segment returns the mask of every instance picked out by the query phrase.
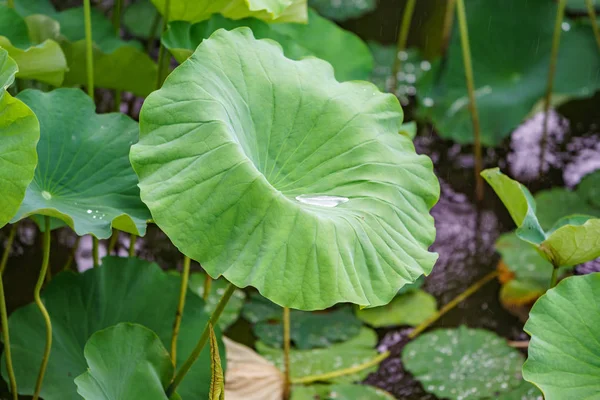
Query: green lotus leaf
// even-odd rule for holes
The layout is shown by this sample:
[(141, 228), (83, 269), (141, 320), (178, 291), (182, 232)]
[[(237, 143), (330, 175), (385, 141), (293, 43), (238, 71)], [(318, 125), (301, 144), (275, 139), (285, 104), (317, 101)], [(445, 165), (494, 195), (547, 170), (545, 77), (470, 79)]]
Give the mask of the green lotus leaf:
[(56, 11), (50, 0), (14, 0), (14, 8), (18, 13), (20, 15), (24, 17), (37, 14), (40, 15), (46, 15), (51, 17), (56, 14)]
[(183, 22), (174, 22), (169, 25), (169, 29), (162, 37), (162, 42), (180, 63), (189, 57), (200, 43), (219, 28), (230, 30), (243, 26), (251, 28), (255, 37), (261, 39), (266, 38), (275, 40), (281, 45), (286, 57), (297, 60), (309, 56), (315, 56), (331, 63), (334, 68), (337, 79), (341, 81), (363, 79), (367, 79), (373, 68), (373, 60), (368, 48), (364, 42), (354, 34), (339, 27), (334, 23), (320, 16), (316, 12), (309, 10), (308, 24), (267, 24), (257, 19), (249, 18), (238, 20), (231, 20), (219, 15), (215, 15), (208, 20), (194, 24)]
[[(44, 290), (42, 298), (51, 317), (53, 328), (53, 345), (41, 395), (44, 400), (81, 400), (73, 379), (88, 370), (83, 347), (90, 337), (96, 332), (122, 322), (128, 322), (142, 325), (156, 333), (165, 347), (170, 345), (173, 324), (179, 296), (180, 278), (162, 271), (158, 265), (134, 258), (105, 257), (100, 268), (90, 269), (81, 274), (63, 272), (54, 277)], [(19, 384), (20, 395), (33, 395), (38, 369), (33, 367), (40, 365), (45, 343), (45, 332), (43, 319), (36, 305), (32, 303), (13, 312), (8, 320), (11, 334), (11, 346), (16, 378)], [(208, 319), (203, 310), (204, 302), (190, 292), (187, 297), (178, 340), (178, 365), (183, 363), (194, 347)], [(178, 389), (178, 393), (184, 398), (207, 398), (210, 381), (210, 351), (206, 347)], [(4, 360), (2, 360), (2, 376), (7, 377)]]
[(578, 193), (562, 188), (554, 188), (549, 190), (545, 190), (537, 193), (534, 197), (536, 205), (536, 214), (541, 227), (546, 231), (550, 230), (558, 220), (573, 214), (582, 214), (596, 216), (600, 216), (600, 210), (593, 207)]
[(435, 297), (421, 290), (417, 290), (408, 293), (396, 296), (389, 304), (380, 307), (357, 310), (356, 314), (359, 319), (368, 324), (377, 328), (382, 327), (399, 326), (404, 325), (415, 326), (426, 320), (436, 314), (437, 310), (437, 306)]
[(600, 298), (600, 272), (587, 275), (566, 278), (537, 301), (530, 312), (530, 317), (524, 328), (531, 336), (528, 352), (528, 358), (523, 367), (523, 377), (540, 388), (547, 400), (576, 399), (600, 399), (600, 343), (598, 342), (597, 329), (600, 324), (600, 316), (597, 299)]
[[(499, 9), (494, 2), (486, 0), (470, 0), (466, 7), (475, 85), (475, 92), (481, 124), (481, 140), (483, 145), (496, 146), (519, 125), (545, 93), (557, 3), (544, 0), (506, 0)], [(468, 100), (459, 32), (455, 32), (449, 46), (447, 64), (437, 84), (419, 90), (420, 97), (419, 114), (432, 120), (441, 136), (463, 144), (472, 143), (474, 138)], [(590, 28), (566, 18), (563, 25), (554, 86), (554, 94), (565, 99), (577, 97), (590, 97), (600, 86), (600, 55)]]
[(85, 400), (112, 400), (142, 398), (149, 400), (168, 400), (165, 391), (173, 376), (174, 369), (169, 354), (158, 336), (149, 329), (141, 325), (126, 323), (120, 323), (114, 326), (95, 332), (88, 340), (84, 348), (84, 355), (89, 369), (74, 380), (78, 392)]
[(375, 10), (377, 6), (377, 0), (363, 0), (359, 1), (353, 0), (309, 0), (309, 5), (325, 17), (332, 20), (341, 22), (346, 20), (360, 17), (363, 15)]
[(596, 172), (586, 175), (579, 184), (576, 189), (576, 193), (596, 209), (600, 209), (600, 171), (596, 171)]
[(412, 122), (404, 123), (400, 128), (400, 133), (405, 135), (409, 137), (411, 140), (414, 139), (417, 133), (417, 125), (415, 121), (410, 121)]
[(416, 291), (422, 287), (425, 281), (425, 277), (424, 276), (420, 276), (417, 280), (412, 283), (403, 286), (397, 293), (397, 295), (400, 295), (411, 292)]
[(40, 129), (38, 121), (33, 111), (21, 101), (11, 96), (6, 90), (13, 82), (18, 70), (17, 64), (9, 56), (7, 51), (0, 47), (0, 168), (0, 184), (2, 191), (0, 198), (0, 227), (4, 226), (17, 212), (25, 195), (26, 190), (33, 178), (37, 162), (36, 146), (40, 135)]
[[(581, 12), (587, 12), (587, 0), (567, 0), (566, 5), (569, 10)], [(591, 0), (597, 10), (600, 5), (596, 0)]]
[[(39, 116), (41, 135), (37, 148), (39, 160), (33, 181), (28, 187), (23, 203), (14, 218), (14, 222), (34, 214), (46, 215), (63, 220), (79, 235), (91, 234), (101, 239), (109, 238), (112, 233), (112, 227), (141, 236), (145, 234), (147, 221), (151, 215), (140, 200), (137, 179), (128, 160), (129, 148), (138, 139), (138, 124), (125, 115), (113, 113), (101, 115), (95, 114), (95, 106), (91, 99), (78, 89), (59, 89), (46, 93), (30, 89), (22, 92), (17, 96)], [(65, 110), (77, 110), (77, 113), (66, 113)]]
[(560, 227), (551, 232), (546, 240), (540, 244), (540, 247), (552, 263), (559, 266), (572, 266), (586, 262), (600, 257), (600, 219), (587, 216), (572, 218), (567, 217), (566, 222), (559, 221)]
[[(360, 320), (355, 317), (350, 307), (343, 307), (322, 313), (314, 313), (294, 310), (290, 311), (290, 338), (298, 349), (308, 349), (320, 347), (327, 347), (336, 342), (344, 342), (359, 334), (361, 326)], [(256, 337), (268, 346), (280, 348), (283, 346), (283, 326), (282, 321), (283, 309), (258, 294), (254, 294), (244, 306), (243, 313), (244, 318), (255, 324), (253, 330)]]
[(126, 7), (123, 13), (123, 24), (130, 33), (137, 37), (145, 39), (155, 37), (159, 32), (161, 21), (157, 19), (159, 13), (152, 3), (148, 0), (139, 0)]
[[(307, 11), (306, 0), (187, 0), (170, 0), (169, 21), (179, 21), (198, 22), (208, 19), (214, 14), (219, 13), (228, 18), (235, 19), (239, 19), (251, 17), (267, 21), (305, 23), (307, 19)], [(167, 0), (151, 0), (160, 13), (164, 15), (166, 8)]]
[(394, 400), (395, 398), (390, 394), (382, 390), (369, 385), (353, 384), (340, 384), (326, 385), (318, 384), (320, 385), (302, 386), (293, 387), (292, 392), (291, 400), (325, 400), (329, 399), (342, 400)]
[[(242, 290), (236, 289), (224, 309), (218, 322), (218, 326), (224, 331), (238, 319), (244, 304), (245, 294)], [(205, 312), (210, 315), (215, 309), (224, 292), (229, 284), (223, 279), (212, 280), (209, 294), (205, 304)], [(189, 278), (189, 282), (188, 286), (191, 291), (203, 299), (204, 296), (204, 283), (206, 275), (202, 273), (192, 273)]]
[(520, 385), (512, 391), (500, 394), (500, 395), (494, 398), (497, 400), (542, 400), (543, 398), (542, 394), (538, 388), (526, 381), (522, 380)]
[(426, 391), (434, 394), (440, 398), (456, 400), (461, 399), (471, 399), (494, 398), (499, 394), (517, 388), (521, 382), (521, 367), (523, 363), (523, 357), (520, 352), (508, 346), (505, 340), (492, 332), (479, 329), (470, 329), (462, 326), (455, 329), (439, 329), (422, 335), (407, 344), (403, 349), (402, 360), (405, 368), (419, 380)]
[(253, 286), (276, 304), (304, 310), (324, 309), (342, 301), (368, 306), (387, 304), (401, 287), (430, 272), (438, 254), (427, 252), (436, 234), (429, 211), (440, 195), (429, 157), (416, 155), (411, 141), (399, 133), (403, 113), (395, 96), (379, 93), (373, 85), (361, 82), (337, 83), (330, 65), (313, 57), (296, 62), (283, 56), (281, 48), (271, 41), (255, 39), (247, 27), (231, 31), (219, 30), (202, 42), (192, 57), (173, 72), (162, 88), (147, 98), (141, 111), (140, 142), (132, 147), (130, 159), (140, 179), (141, 195), (159, 226), (183, 253), (200, 262), (212, 277), (223, 275), (237, 287)]
[(46, 40), (40, 43), (33, 43), (30, 37), (30, 33), (26, 22), (15, 10), (4, 5), (0, 4), (0, 47), (4, 48), (17, 64), (19, 68), (16, 77), (24, 79), (35, 79), (58, 87), (63, 81), (64, 76), (67, 69), (67, 63), (64, 55), (58, 43), (52, 40)]
[[(377, 335), (373, 330), (363, 327), (358, 335), (348, 341), (334, 344), (327, 348), (304, 350), (298, 350), (292, 349), (290, 354), (291, 379), (299, 379), (305, 377), (327, 373), (352, 367), (372, 361), (379, 355), (375, 347), (377, 343)], [(259, 341), (256, 345), (257, 351), (283, 371), (283, 351), (269, 346)], [(340, 383), (349, 383), (362, 380), (377, 369), (377, 365), (355, 373), (329, 379), (326, 381)]]

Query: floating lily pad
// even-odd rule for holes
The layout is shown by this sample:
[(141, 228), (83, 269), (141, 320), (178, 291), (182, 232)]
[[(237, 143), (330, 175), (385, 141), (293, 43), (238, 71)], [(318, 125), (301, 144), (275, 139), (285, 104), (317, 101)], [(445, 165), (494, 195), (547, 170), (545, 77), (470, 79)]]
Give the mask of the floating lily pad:
[(494, 399), (499, 400), (543, 400), (543, 396), (539, 389), (530, 383), (526, 381), (522, 380), (520, 385), (516, 388), (509, 392), (502, 393)]
[(151, 400), (168, 400), (165, 391), (173, 376), (174, 369), (169, 354), (158, 336), (149, 329), (141, 325), (126, 323), (120, 323), (114, 326), (96, 332), (88, 340), (84, 348), (84, 356), (87, 362), (88, 370), (76, 378), (77, 391), (85, 400), (114, 400), (140, 398)]
[(151, 210), (154, 220), (182, 252), (199, 262), (212, 277), (223, 275), (238, 287), (253, 286), (275, 303), (303, 310), (325, 309), (340, 301), (372, 306), (387, 304), (404, 285), (431, 271), (437, 255), (427, 251), (436, 234), (429, 211), (440, 195), (430, 158), (416, 154), (411, 140), (398, 133), (402, 122), (402, 111), (395, 96), (379, 93), (373, 85), (360, 82), (337, 83), (329, 63), (311, 58), (295, 62), (283, 56), (281, 48), (271, 41), (254, 39), (250, 28), (239, 28), (232, 31), (219, 30), (201, 44), (191, 58), (176, 69), (162, 87), (147, 98), (142, 109), (140, 142), (131, 149), (131, 160), (140, 179), (142, 198)]
[(323, 385), (301, 386), (293, 387), (292, 392), (291, 400), (327, 400), (331, 399), (340, 400), (393, 400), (396, 398), (384, 391), (373, 386), (354, 384), (336, 384), (332, 385)]
[(0, 4), (0, 46), (5, 49), (16, 62), (18, 66), (18, 72), (16, 76), (23, 79), (34, 79), (56, 86), (61, 85), (67, 68), (67, 62), (59, 44), (56, 41), (48, 39), (40, 43), (33, 43), (30, 39), (30, 33), (26, 21), (15, 10), (4, 5)]
[(539, 299), (531, 310), (530, 317), (524, 328), (531, 336), (527, 360), (523, 368), (523, 377), (540, 388), (548, 400), (561, 399), (598, 399), (600, 391), (600, 343), (598, 342), (597, 329), (600, 324), (600, 315), (597, 301), (600, 297), (600, 272), (581, 276), (576, 276), (565, 279)]
[[(541, 0), (505, 0), (501, 8), (488, 0), (472, 0), (467, 4), (466, 9), (475, 84), (475, 92), (481, 124), (481, 139), (484, 146), (496, 146), (519, 125), (545, 93), (557, 5), (556, 2)], [(460, 35), (456, 31), (449, 46), (447, 64), (438, 83), (429, 89), (424, 86), (420, 91), (419, 114), (432, 120), (440, 136), (465, 144), (472, 143), (474, 139), (464, 72)], [(563, 24), (553, 93), (563, 99), (591, 96), (600, 86), (600, 56), (591, 29), (566, 18)]]
[(456, 329), (440, 329), (422, 335), (407, 344), (403, 350), (402, 358), (405, 368), (419, 380), (427, 392), (432, 393), (440, 398), (456, 400), (461, 399), (473, 399), (496, 398), (497, 394), (516, 389), (521, 383), (521, 367), (523, 363), (523, 356), (516, 350), (508, 346), (505, 340), (494, 333), (479, 329), (470, 329), (462, 326)]
[(356, 314), (359, 319), (372, 326), (377, 328), (381, 327), (398, 326), (404, 325), (415, 326), (426, 320), (432, 316), (437, 312), (437, 306), (435, 297), (421, 290), (417, 290), (404, 294), (396, 296), (388, 305), (372, 308), (357, 310)]
[(592, 173), (585, 176), (580, 183), (577, 188), (576, 193), (591, 205), (597, 209), (600, 209), (600, 170)]
[(600, 216), (600, 210), (593, 207), (582, 197), (578, 193), (562, 188), (556, 188), (537, 192), (534, 197), (536, 204), (536, 215), (541, 226), (546, 231), (550, 230), (558, 220), (567, 216), (574, 214), (581, 214), (593, 216)]
[[(53, 331), (53, 345), (41, 395), (46, 400), (81, 400), (73, 380), (88, 369), (84, 354), (84, 345), (95, 332), (122, 322), (128, 322), (140, 324), (155, 332), (165, 346), (169, 346), (178, 300), (180, 279), (164, 272), (155, 264), (134, 258), (105, 257), (100, 268), (94, 268), (78, 275), (68, 272), (61, 273), (54, 277), (44, 290), (42, 297), (52, 319)], [(36, 305), (32, 303), (13, 312), (9, 319), (12, 355), (20, 394), (33, 395), (38, 369), (31, 366), (40, 365), (45, 343), (45, 332), (43, 319)], [(194, 347), (208, 319), (203, 310), (204, 304), (197, 296), (190, 293), (187, 298), (178, 341), (178, 365), (183, 363)], [(178, 388), (178, 393), (184, 398), (207, 398), (210, 380), (210, 362), (209, 351), (207, 347)], [(5, 363), (2, 359), (2, 375), (6, 379)]]
[(320, 16), (316, 12), (309, 10), (308, 24), (267, 24), (257, 19), (250, 18), (234, 21), (217, 14), (206, 21), (191, 25), (184, 22), (174, 22), (169, 25), (169, 29), (162, 37), (163, 44), (168, 48), (180, 63), (189, 57), (200, 43), (219, 28), (230, 30), (243, 26), (251, 28), (255, 37), (261, 39), (265, 38), (272, 39), (280, 43), (286, 56), (296, 60), (309, 56), (315, 56), (331, 63), (334, 68), (337, 79), (341, 81), (363, 79), (367, 79), (373, 68), (373, 60), (368, 48), (364, 42), (354, 34), (339, 27), (334, 23)]
[[(371, 361), (379, 355), (375, 347), (377, 343), (377, 336), (375, 332), (367, 328), (363, 327), (358, 335), (345, 342), (334, 344), (327, 348), (306, 350), (299, 350), (291, 349), (290, 355), (291, 379), (298, 379), (309, 376), (318, 375), (344, 369), (366, 363)], [(270, 347), (259, 341), (256, 345), (257, 351), (283, 371), (283, 350)], [(358, 372), (329, 379), (327, 381), (339, 383), (349, 383), (362, 380), (377, 369), (377, 364)]]
[[(298, 349), (307, 349), (319, 347), (327, 347), (336, 342), (342, 342), (350, 339), (359, 333), (362, 324), (354, 315), (350, 307), (343, 307), (332, 311), (315, 313), (291, 310), (290, 315), (290, 338)], [(255, 324), (253, 328), (254, 334), (264, 343), (269, 346), (281, 348), (283, 344), (283, 330), (282, 319), (283, 309), (260, 295), (251, 295), (251, 301), (244, 306), (243, 314), (246, 319)]]
[(309, 0), (309, 5), (318, 11), (322, 15), (327, 18), (332, 20), (341, 22), (346, 20), (360, 17), (363, 15), (375, 10), (377, 6), (377, 0)]
[(521, 184), (502, 174), (498, 168), (484, 170), (481, 174), (494, 190), (507, 208), (513, 220), (517, 226), (517, 236), (535, 246), (542, 255), (556, 267), (570, 267), (600, 257), (600, 219), (577, 215), (565, 217), (557, 222), (551, 229), (546, 232), (542, 229), (536, 216), (536, 207), (535, 202), (529, 191)]
[(0, 184), (2, 191), (0, 198), (0, 227), (4, 226), (16, 213), (25, 195), (26, 190), (33, 178), (37, 162), (36, 146), (40, 135), (39, 123), (34, 113), (24, 103), (10, 95), (6, 90), (13, 82), (18, 69), (15, 61), (10, 58), (6, 50), (0, 48), (0, 113), (1, 117), (0, 122)]
[[(93, 101), (79, 89), (58, 89), (48, 93), (32, 90), (22, 91), (18, 97), (38, 115), (41, 128), (41, 137), (37, 148), (39, 161), (33, 181), (27, 190), (25, 198), (13, 221), (17, 221), (33, 214), (47, 215), (63, 220), (79, 235), (92, 234), (101, 239), (110, 237), (113, 227), (131, 233), (143, 236), (146, 230), (146, 221), (150, 218), (150, 214), (140, 199), (137, 179), (128, 160), (129, 148), (138, 139), (138, 124), (124, 114), (95, 114)], [(77, 113), (65, 113), (65, 110), (77, 110)]]
[(125, 8), (123, 15), (123, 24), (130, 33), (137, 37), (145, 39), (152, 37), (157, 37), (161, 26), (161, 20), (156, 21), (157, 15), (159, 14), (155, 6), (148, 0), (137, 0)]
[[(235, 19), (239, 19), (251, 17), (267, 21), (286, 22), (305, 23), (307, 18), (307, 9), (306, 0), (190, 0), (170, 0), (169, 21), (181, 21), (196, 22), (208, 19), (214, 14), (219, 13), (228, 18)], [(167, 0), (151, 0), (160, 13), (164, 15), (166, 8)]]
[[(245, 294), (242, 290), (236, 289), (224, 309), (218, 322), (218, 326), (224, 331), (238, 319), (244, 304)], [(205, 308), (206, 313), (211, 315), (225, 291), (229, 283), (222, 279), (212, 280), (209, 296), (206, 301)], [(189, 278), (189, 289), (200, 297), (204, 299), (204, 283), (206, 275), (201, 273), (192, 273)]]

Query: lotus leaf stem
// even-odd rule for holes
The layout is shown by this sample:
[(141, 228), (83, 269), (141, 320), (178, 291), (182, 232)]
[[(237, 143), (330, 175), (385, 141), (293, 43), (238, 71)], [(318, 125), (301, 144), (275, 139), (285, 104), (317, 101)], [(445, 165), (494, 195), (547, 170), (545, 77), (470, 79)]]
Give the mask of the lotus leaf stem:
[(410, 28), (416, 2), (416, 0), (408, 0), (405, 7), (398, 35), (396, 54), (392, 71), (392, 81), (391, 92), (396, 93), (398, 82), (398, 73), (400, 72), (402, 60), (401, 61), (400, 53), (404, 51), (406, 47), (408, 35)]
[(522, 349), (523, 348), (528, 348), (530, 342), (529, 340), (525, 340), (523, 341), (508, 341), (507, 343), (510, 347)]
[(93, 54), (93, 41), (92, 34), (91, 11), (91, 7), (90, 0), (84, 0), (84, 17), (85, 25), (86, 47), (86, 61), (87, 85), (88, 95), (94, 100), (94, 77)]
[(184, 309), (189, 277), (191, 260), (189, 257), (185, 256), (184, 258), (182, 275), (181, 276), (181, 281), (179, 299), (177, 308), (175, 316), (175, 320), (173, 326), (173, 331), (171, 341), (171, 359), (174, 366), (176, 366), (177, 352), (177, 341)]
[(547, 143), (549, 116), (549, 112), (551, 104), (554, 80), (559, 49), (562, 26), (566, 5), (566, 0), (559, 0), (558, 5), (554, 28), (550, 62), (544, 102), (544, 111), (543, 128), (541, 142), (541, 146), (539, 165), (539, 175), (542, 176)]
[(111, 255), (113, 253), (119, 237), (119, 231), (115, 229), (113, 229), (107, 248), (107, 255)]
[(357, 373), (366, 369), (377, 365), (387, 358), (391, 354), (387, 351), (380, 354), (371, 360), (359, 365), (322, 374), (302, 377), (303, 378), (293, 379), (291, 381), (292, 384), (309, 384), (315, 382), (325, 381), (344, 376), (352, 374)]
[(550, 288), (554, 288), (556, 286), (558, 278), (558, 267), (553, 267), (550, 284)]
[(290, 341), (291, 343), (290, 334), (290, 309), (287, 307), (283, 307), (283, 338), (284, 378), (284, 387), (283, 396), (284, 400), (289, 399), (290, 395), (291, 380), (290, 359)]
[(34, 291), (34, 300), (40, 311), (45, 322), (46, 330), (46, 341), (45, 348), (40, 368), (36, 382), (33, 400), (37, 400), (39, 397), (50, 354), (52, 343), (52, 326), (50, 317), (40, 297), (40, 293), (44, 282), (49, 263), (51, 237), (50, 222), (50, 217), (45, 216), (45, 230), (43, 234), (43, 256), (42, 265)]
[[(12, 362), (10, 342), (8, 320), (5, 297), (3, 282), (1, 274), (0, 275), (0, 322), (2, 326), (2, 339), (3, 339), (7, 373), (13, 400), (18, 400), (17, 385)], [(14, 239), (16, 231), (16, 223), (11, 228), (0, 266), (0, 270), (3, 270), (6, 264)]]
[(489, 273), (469, 287), (464, 291), (444, 306), (435, 314), (417, 326), (408, 336), (409, 339), (413, 339), (425, 330), (432, 324), (463, 301), (476, 292), (486, 284), (495, 278), (499, 275), (499, 271), (496, 270)]
[[(168, 67), (168, 62), (167, 51), (161, 40), (160, 41), (158, 63), (157, 80), (156, 89), (159, 89), (161, 87), (164, 80), (163, 76), (165, 75), (164, 69)], [(167, 27), (169, 19), (170, 7), (170, 0), (165, 0), (165, 5), (163, 22), (161, 32), (164, 33)], [(167, 66), (164, 65), (167, 64)]]
[(148, 53), (150, 53), (152, 49), (155, 40), (156, 32), (157, 29), (161, 20), (161, 14), (158, 12), (156, 12), (155, 16), (152, 23), (148, 38), (147, 43), (146, 49)]
[(15, 238), (17, 229), (17, 224), (13, 224), (11, 227), (4, 251), (2, 258), (0, 262), (0, 276), (2, 275), (6, 267), (11, 248)]
[(66, 271), (70, 269), (75, 258), (75, 256), (79, 246), (81, 238), (80, 236), (77, 236), (72, 250), (63, 268), (63, 271)]
[(95, 268), (99, 266), (99, 240), (94, 236), (92, 236), (92, 251), (93, 265)]
[(176, 374), (172, 382), (166, 392), (168, 398), (170, 398), (195, 362), (201, 353), (207, 342), (209, 335), (210, 325), (216, 325), (226, 305), (237, 287), (230, 283), (229, 284), (206, 325), (194, 349)]
[(595, 38), (599, 49), (600, 49), (600, 31), (596, 17), (596, 14), (594, 4), (594, 0), (586, 0), (586, 4), (590, 21)]
[(468, 94), (469, 98), (469, 108), (472, 120), (474, 139), (475, 166), (474, 170), (476, 185), (476, 197), (478, 201), (482, 201), (484, 196), (484, 188), (483, 179), (480, 174), (482, 167), (481, 131), (479, 117), (476, 103), (475, 88), (472, 65), (470, 46), (466, 13), (465, 9), (464, 0), (457, 0), (456, 5), (460, 34), (464, 68)]
[(209, 296), (210, 294), (212, 283), (212, 279), (207, 273), (206, 275), (203, 286), (203, 299), (205, 302), (208, 301)]
[[(116, 0), (113, 11), (113, 25), (115, 32), (116, 37), (120, 37), (121, 18), (122, 10), (122, 0)], [(121, 96), (121, 91), (117, 88), (114, 93), (114, 112), (120, 112)]]
[(449, 43), (452, 30), (453, 23), (456, 4), (456, 0), (448, 0), (446, 6), (444, 18), (444, 22), (442, 34), (442, 45), (443, 49), (446, 49)]
[(7, 2), (7, 6), (10, 8), (14, 8), (14, 0), (8, 0)]
[(135, 255), (135, 247), (137, 240), (137, 235), (131, 233), (130, 238), (129, 250), (128, 253), (129, 257), (134, 257)]

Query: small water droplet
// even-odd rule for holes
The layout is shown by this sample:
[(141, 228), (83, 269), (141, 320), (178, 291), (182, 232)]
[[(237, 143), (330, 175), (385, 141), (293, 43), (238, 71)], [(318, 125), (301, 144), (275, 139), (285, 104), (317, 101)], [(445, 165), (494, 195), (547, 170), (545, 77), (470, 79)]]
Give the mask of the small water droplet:
[(47, 200), (49, 200), (53, 197), (52, 196), (48, 191), (42, 191), (42, 193), (41, 193), (43, 198)]
[(408, 53), (404, 51), (400, 51), (398, 54), (398, 58), (403, 61), (406, 61), (408, 58)]
[(92, 212), (91, 208), (90, 210), (89, 208), (87, 211), (88, 214), (91, 214)]
[(567, 32), (571, 29), (571, 25), (567, 22), (563, 22), (561, 26), (563, 31)]
[(345, 197), (338, 196), (318, 195), (300, 195), (296, 197), (296, 200), (302, 203), (307, 204), (319, 206), (332, 208), (349, 201), (349, 199)]
[(428, 61), (422, 61), (420, 64), (420, 68), (424, 71), (429, 71), (431, 68), (431, 63)]
[(427, 97), (423, 99), (423, 105), (426, 107), (432, 107), (434, 104), (434, 100), (428, 97)]

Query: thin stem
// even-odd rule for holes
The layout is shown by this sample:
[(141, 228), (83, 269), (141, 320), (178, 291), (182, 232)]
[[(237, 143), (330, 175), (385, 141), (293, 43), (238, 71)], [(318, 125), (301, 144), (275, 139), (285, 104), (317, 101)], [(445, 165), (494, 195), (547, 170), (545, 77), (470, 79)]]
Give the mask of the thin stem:
[(507, 342), (508, 346), (515, 348), (528, 348), (530, 340), (525, 340), (523, 341), (509, 341)]
[(81, 237), (77, 236), (75, 243), (71, 252), (68, 259), (63, 268), (63, 271), (66, 271), (70, 269), (75, 258), (76, 253), (78, 249)]
[(291, 382), (293, 384), (307, 384), (315, 382), (326, 381), (339, 377), (348, 375), (356, 373), (377, 365), (387, 358), (390, 354), (389, 352), (385, 352), (380, 354), (376, 357), (362, 364), (355, 366), (322, 374), (302, 377), (303, 378), (292, 379)]
[(99, 266), (99, 240), (94, 236), (92, 236), (92, 251), (93, 265), (95, 268)]
[[(115, 36), (120, 37), (121, 18), (122, 8), (122, 0), (115, 0), (115, 3), (113, 11), (113, 25), (115, 32)], [(114, 111), (118, 112), (120, 111), (121, 95), (121, 90), (116, 89), (114, 93)]]
[(115, 229), (114, 228), (108, 244), (107, 249), (107, 255), (111, 255), (114, 251), (115, 247), (119, 237), (119, 231)]
[(558, 278), (558, 267), (554, 267), (552, 271), (551, 279), (550, 284), (550, 288), (554, 288), (556, 286)]
[(467, 22), (465, 8), (463, 0), (457, 0), (456, 5), (459, 25), (464, 67), (469, 99), (469, 109), (471, 114), (474, 136), (475, 167), (474, 169), (476, 185), (476, 197), (478, 201), (482, 201), (484, 194), (483, 178), (479, 175), (482, 169), (482, 154), (480, 124), (478, 112), (476, 104), (475, 87), (472, 66), (470, 47)]
[(499, 272), (495, 270), (486, 275), (468, 288), (440, 309), (437, 313), (420, 324), (408, 335), (408, 339), (413, 339), (426, 329), (432, 324), (463, 301), (476, 292), (486, 284), (498, 276)]
[(2, 275), (6, 267), (9, 256), (16, 234), (17, 228), (17, 224), (13, 224), (11, 227), (4, 251), (2, 258), (0, 262), (0, 276)]
[(551, 104), (554, 81), (559, 47), (563, 21), (566, 4), (566, 0), (559, 0), (554, 28), (550, 62), (544, 102), (544, 113), (543, 128), (541, 142), (541, 147), (539, 165), (539, 175), (542, 175), (547, 144), (547, 140), (549, 119), (549, 112)]
[[(159, 50), (158, 65), (157, 80), (156, 89), (159, 89), (162, 85), (164, 79), (163, 77), (165, 73), (164, 70), (168, 68), (168, 62), (170, 57), (167, 56), (167, 51), (162, 42), (162, 40), (159, 40), (160, 44)], [(161, 32), (164, 33), (167, 27), (169, 19), (170, 5), (170, 0), (165, 0), (165, 5), (163, 22)]]
[(291, 342), (290, 335), (290, 309), (287, 307), (283, 307), (283, 337), (284, 377), (284, 391), (283, 396), (284, 400), (289, 399), (290, 395), (291, 382), (290, 359), (290, 346)]
[(43, 285), (49, 263), (51, 234), (50, 227), (50, 217), (45, 216), (45, 231), (43, 234), (43, 257), (41, 269), (39, 275), (34, 291), (34, 300), (40, 311), (44, 319), (46, 328), (46, 343), (44, 353), (41, 364), (34, 391), (33, 400), (37, 400), (39, 397), (46, 369), (49, 359), (52, 343), (52, 326), (50, 317), (40, 297), (40, 293)]
[(454, 18), (456, 4), (456, 0), (448, 0), (447, 3), (444, 18), (444, 22), (442, 34), (442, 48), (445, 50), (449, 44)]
[(595, 38), (599, 48), (600, 50), (600, 31), (598, 26), (594, 4), (594, 0), (586, 0), (586, 4), (590, 21)]
[(392, 85), (391, 89), (392, 93), (395, 93), (398, 85), (398, 73), (400, 72), (402, 60), (401, 61), (400, 55), (406, 48), (407, 40), (414, 11), (416, 0), (408, 0), (405, 6), (401, 23), (399, 30), (397, 44), (396, 55), (394, 62), (392, 73)]
[(137, 240), (137, 235), (133, 234), (131, 234), (130, 237), (129, 249), (128, 253), (129, 257), (134, 257), (135, 255), (135, 248)]
[(194, 349), (176, 374), (172, 382), (166, 392), (168, 398), (171, 397), (189, 370), (193, 365), (199, 356), (206, 344), (209, 336), (210, 325), (216, 325), (226, 305), (234, 292), (236, 287), (230, 283), (213, 312), (202, 333)]
[(14, 8), (14, 0), (8, 0), (7, 5), (10, 8)]
[(210, 294), (212, 283), (212, 277), (210, 277), (207, 273), (203, 284), (203, 299), (205, 302), (208, 301), (209, 296)]
[[(18, 400), (17, 385), (12, 362), (10, 340), (9, 333), (8, 318), (6, 306), (5, 295), (2, 277), (0, 273), (0, 322), (2, 326), (2, 334), (4, 345), (4, 350), (6, 361), (6, 365), (10, 387), (10, 390), (12, 394), (13, 400)], [(5, 247), (0, 268), (1, 270), (5, 266), (10, 252), (15, 235), (16, 229), (16, 224), (12, 226), (7, 243), (7, 247)]]
[(186, 295), (188, 286), (188, 280), (189, 278), (191, 259), (185, 255), (183, 265), (183, 270), (181, 278), (180, 292), (178, 306), (176, 312), (171, 342), (171, 354), (172, 364), (176, 367), (177, 351), (177, 341), (181, 323), (185, 302)]
[(158, 27), (161, 20), (161, 14), (158, 12), (156, 12), (155, 16), (152, 23), (149, 38), (148, 36), (147, 47), (146, 49), (149, 54), (151, 52), (154, 42), (156, 34), (156, 31)]
[(84, 0), (84, 15), (85, 25), (86, 47), (86, 69), (87, 77), (88, 95), (94, 100), (94, 77), (93, 54), (93, 41), (92, 34), (91, 13), (91, 9), (90, 0)]

